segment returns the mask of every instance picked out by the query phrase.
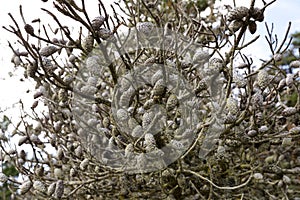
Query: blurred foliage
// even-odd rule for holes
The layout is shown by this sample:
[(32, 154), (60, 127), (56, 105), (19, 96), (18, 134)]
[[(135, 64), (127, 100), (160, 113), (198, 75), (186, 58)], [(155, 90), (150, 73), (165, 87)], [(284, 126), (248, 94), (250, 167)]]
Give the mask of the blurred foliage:
[[(8, 164), (6, 163), (1, 166), (2, 168), (2, 173), (9, 177), (18, 177), (19, 173), (17, 169), (12, 164)], [(0, 199), (4, 200), (9, 199), (10, 199), (12, 193), (11, 192), (9, 188), (14, 186), (10, 183), (6, 182), (4, 184), (0, 185)]]
[[(286, 66), (288, 66), (290, 62), (294, 61), (298, 59), (299, 59), (300, 53), (300, 32), (296, 32), (292, 34), (291, 33), (292, 41), (292, 42), (289, 49), (283, 54), (283, 58), (282, 59), (278, 64)], [(287, 67), (287, 72), (291, 73), (292, 71), (292, 69), (288, 68)]]

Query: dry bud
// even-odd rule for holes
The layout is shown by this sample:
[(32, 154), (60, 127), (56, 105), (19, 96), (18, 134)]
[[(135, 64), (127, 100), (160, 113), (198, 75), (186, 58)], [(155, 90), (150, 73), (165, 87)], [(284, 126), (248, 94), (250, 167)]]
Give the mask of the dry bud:
[(252, 34), (254, 34), (257, 30), (257, 25), (255, 21), (250, 21), (248, 27), (249, 32)]
[(38, 137), (37, 135), (32, 134), (30, 137), (30, 141), (37, 145), (42, 145), (43, 143)]
[(264, 133), (268, 131), (269, 129), (266, 125), (264, 125), (262, 126), (257, 130), (261, 133)]
[(108, 29), (104, 28), (100, 28), (100, 30), (98, 32), (98, 37), (99, 37), (104, 40), (108, 39), (108, 38), (112, 37), (113, 33)]
[(243, 26), (244, 22), (239, 20), (234, 20), (236, 21), (231, 22), (229, 26), (228, 27), (232, 32), (236, 32)]
[(152, 96), (153, 96), (156, 97), (154, 96), (161, 97), (163, 95), (164, 95), (166, 88), (165, 83), (164, 85), (164, 81), (165, 80), (161, 79), (157, 81), (154, 86), (152, 90)]
[(247, 132), (247, 135), (251, 137), (253, 137), (257, 135), (257, 131), (255, 130), (251, 130)]
[(44, 167), (42, 166), (37, 166), (35, 169), (35, 174), (40, 177), (42, 177), (44, 174)]
[(88, 52), (86, 53), (90, 53), (93, 49), (94, 42), (94, 38), (93, 35), (89, 34), (84, 40), (82, 44), (82, 47)]
[(300, 126), (296, 126), (296, 127), (291, 128), (289, 131), (290, 134), (294, 134), (295, 135), (300, 133)]
[(27, 33), (31, 35), (34, 35), (34, 29), (31, 25), (27, 24), (26, 24), (24, 28), (26, 32)]
[(177, 98), (176, 95), (172, 94), (168, 97), (166, 105), (166, 109), (169, 111), (174, 109), (178, 104), (179, 103)]
[(291, 116), (297, 113), (297, 109), (293, 107), (289, 107), (285, 108), (282, 112), (282, 115), (286, 117)]
[(262, 106), (263, 102), (263, 97), (261, 93), (260, 92), (256, 92), (252, 97), (251, 100), (252, 104), (256, 107)]
[(43, 183), (40, 181), (34, 181), (33, 186), (34, 189), (42, 193), (46, 193), (47, 192), (47, 188), (45, 187), (44, 183)]
[(285, 184), (290, 184), (291, 182), (291, 177), (290, 179), (287, 175), (283, 175), (282, 179)]
[(21, 58), (18, 56), (14, 56), (13, 61), (13, 62), (15, 66), (19, 66), (21, 63)]
[(60, 146), (57, 151), (57, 155), (56, 156), (58, 160), (62, 160), (64, 156), (64, 153), (62, 148)]
[(208, 62), (210, 57), (209, 52), (205, 51), (201, 49), (198, 49), (193, 56), (193, 61), (196, 62)]
[(134, 148), (132, 143), (130, 143), (126, 146), (125, 151), (125, 157), (129, 157), (130, 156), (133, 151), (134, 153)]
[(137, 26), (137, 31), (141, 33), (146, 34), (146, 35), (151, 33), (155, 26), (153, 23), (149, 22), (138, 22), (136, 28)]
[(73, 168), (71, 168), (70, 171), (70, 177), (75, 177), (77, 174), (76, 170)]
[(8, 178), (5, 174), (0, 172), (0, 181), (3, 185), (8, 179)]
[(22, 149), (19, 153), (18, 155), (21, 159), (26, 160), (26, 152)]
[(163, 78), (163, 75), (162, 70), (159, 70), (153, 74), (151, 78), (151, 84), (154, 85), (155, 85), (155, 83), (159, 81), (159, 80)]
[(56, 186), (56, 182), (55, 182), (51, 184), (50, 184), (47, 191), (48, 196), (50, 196), (54, 193)]
[(27, 142), (28, 141), (28, 137), (27, 136), (24, 136), (20, 137), (20, 138), (18, 142), (19, 147), (20, 146)]
[(226, 106), (229, 112), (233, 114), (236, 114), (239, 110), (238, 103), (235, 99), (231, 98), (228, 98), (226, 104)]
[(236, 117), (234, 115), (230, 114), (226, 115), (226, 116), (224, 120), (224, 124), (231, 124), (235, 122), (236, 122)]
[(287, 74), (286, 78), (285, 81), (286, 79), (286, 84), (287, 86), (291, 86), (291, 85), (293, 82), (294, 74)]
[(78, 146), (75, 150), (75, 155), (80, 158), (82, 158), (80, 157), (84, 154), (83, 153), (81, 146)]
[(254, 173), (253, 176), (254, 179), (258, 180), (262, 180), (263, 179), (263, 175), (260, 173)]
[(278, 90), (280, 91), (282, 89), (286, 86), (286, 79), (282, 79), (278, 84), (277, 89)]
[(239, 63), (237, 66), (238, 69), (242, 69), (250, 67), (249, 66), (249, 64), (247, 63)]
[(94, 30), (98, 31), (102, 25), (103, 25), (105, 21), (105, 17), (101, 16), (97, 16), (99, 17), (94, 18), (91, 23)]
[(148, 129), (147, 128), (151, 123), (155, 116), (155, 113), (150, 111), (149, 112), (145, 112), (142, 117), (142, 126), (144, 129)]
[(80, 169), (84, 171), (85, 170), (86, 170), (89, 164), (89, 159), (85, 158), (80, 164)]
[(269, 76), (267, 71), (265, 70), (260, 70), (257, 76), (257, 82), (260, 87), (264, 87), (268, 84), (269, 80)]
[(138, 125), (132, 130), (132, 131), (131, 135), (135, 138), (137, 138), (141, 137), (143, 133), (143, 129), (142, 126)]
[(62, 180), (60, 180), (56, 182), (56, 189), (55, 187), (54, 197), (58, 199), (62, 199), (60, 198), (63, 196), (64, 190), (64, 184)]
[(39, 102), (38, 101), (34, 101), (32, 104), (31, 109), (33, 109), (33, 110), (37, 107)]
[(20, 187), (20, 194), (22, 195), (28, 192), (32, 186), (33, 185), (31, 181), (27, 181), (25, 182), (21, 185), (20, 185), (19, 189)]
[(54, 176), (56, 179), (60, 179), (64, 177), (64, 174), (62, 169), (60, 168), (55, 168), (54, 171)]
[(276, 61), (281, 61), (282, 59), (282, 54), (278, 53), (273, 55), (273, 59)]
[(154, 136), (150, 133), (146, 133), (144, 137), (145, 143), (146, 146), (156, 144), (156, 142)]
[(173, 139), (170, 141), (171, 146), (175, 149), (178, 150), (183, 150), (184, 148), (184, 144), (180, 141)]
[(292, 68), (300, 68), (300, 61), (299, 60), (295, 60), (291, 62), (290, 62), (289, 66)]
[(34, 96), (34, 99), (36, 99), (42, 96), (44, 94), (42, 92), (38, 91), (34, 94), (33, 98)]
[(47, 46), (43, 48), (39, 51), (39, 52), (41, 56), (47, 57), (50, 56), (59, 50), (56, 46)]
[(256, 7), (250, 11), (250, 13), (251, 17), (257, 21), (262, 22), (264, 19), (264, 15), (263, 10)]
[(116, 114), (117, 120), (123, 121), (127, 120), (129, 116), (127, 111), (124, 109), (118, 109)]

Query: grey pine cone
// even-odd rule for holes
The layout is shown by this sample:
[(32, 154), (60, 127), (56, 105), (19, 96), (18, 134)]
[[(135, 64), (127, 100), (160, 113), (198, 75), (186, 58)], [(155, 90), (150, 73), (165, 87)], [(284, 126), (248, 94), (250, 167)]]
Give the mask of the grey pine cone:
[(241, 6), (239, 7), (234, 8), (232, 11), (230, 11), (227, 17), (227, 19), (228, 21), (241, 20), (245, 17), (247, 17), (249, 13), (249, 9), (247, 7)]

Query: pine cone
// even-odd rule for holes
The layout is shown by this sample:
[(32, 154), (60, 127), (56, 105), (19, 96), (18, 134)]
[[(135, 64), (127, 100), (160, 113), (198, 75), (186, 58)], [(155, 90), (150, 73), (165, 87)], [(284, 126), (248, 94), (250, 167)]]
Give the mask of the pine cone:
[(63, 196), (64, 190), (64, 184), (62, 180), (60, 180), (56, 182), (56, 186), (55, 190), (54, 195), (55, 198), (59, 199)]
[(229, 13), (227, 17), (227, 19), (228, 21), (241, 20), (245, 17), (247, 17), (249, 13), (249, 9), (247, 7), (241, 6), (242, 7), (237, 7), (235, 8), (231, 11)]
[(235, 114), (239, 111), (238, 102), (234, 99), (230, 97), (230, 98), (227, 99), (226, 106), (229, 112), (233, 114)]
[(92, 20), (91, 24), (92, 24), (93, 29), (97, 31), (101, 29), (99, 28), (104, 24), (105, 20), (105, 17), (101, 16), (100, 16), (96, 17), (96, 18)]
[(294, 134), (295, 135), (300, 133), (300, 126), (296, 126), (296, 127), (291, 128), (289, 131), (290, 134)]
[(21, 195), (27, 193), (30, 189), (32, 186), (32, 182), (31, 181), (27, 181), (23, 183), (20, 187), (20, 193)]
[(89, 162), (89, 158), (88, 160), (87, 158), (83, 160), (80, 164), (80, 169), (84, 171), (85, 169), (86, 171), (87, 166), (88, 168)]
[(152, 92), (152, 96), (155, 97), (155, 96), (160, 97), (165, 93), (166, 89), (166, 85), (164, 83), (163, 79), (161, 79), (157, 81), (154, 86)]
[(8, 179), (8, 178), (4, 173), (0, 173), (0, 181), (2, 184), (6, 182)]
[(43, 48), (39, 51), (39, 52), (41, 56), (47, 57), (50, 56), (59, 50), (57, 47), (53, 46), (47, 46)]
[(47, 191), (47, 193), (50, 197), (54, 192), (56, 187), (56, 182), (55, 182), (51, 184), (50, 184)]
[(287, 74), (286, 78), (285, 81), (286, 79), (286, 84), (287, 86), (291, 86), (294, 81), (294, 74)]
[(83, 48), (89, 53), (93, 50), (94, 40), (94, 39), (93, 35), (89, 34), (84, 40), (83, 44), (82, 45)]
[(291, 116), (297, 113), (297, 109), (293, 107), (289, 107), (285, 108), (282, 112), (282, 115), (286, 117)]
[(208, 52), (206, 51), (204, 51), (200, 49), (198, 49), (195, 53), (193, 57), (193, 62), (205, 62), (209, 60), (210, 56)]
[(264, 14), (262, 10), (256, 7), (257, 8), (252, 9), (250, 12), (251, 17), (257, 21), (262, 22), (264, 19)]
[(105, 40), (111, 37), (112, 37), (113, 33), (108, 29), (104, 28), (100, 28), (99, 32), (98, 30), (98, 35), (101, 39)]
[(269, 76), (267, 71), (265, 70), (260, 70), (257, 76), (257, 82), (260, 87), (264, 87), (268, 84), (269, 80)]
[(141, 22), (137, 23), (137, 31), (139, 32), (148, 35), (146, 34), (150, 34), (155, 26), (153, 23), (149, 22)]
[(42, 193), (46, 193), (47, 191), (47, 190), (44, 184), (40, 181), (34, 181), (33, 186), (34, 189)]
[(178, 104), (179, 103), (177, 98), (176, 95), (172, 94), (168, 97), (166, 105), (166, 109), (169, 111), (174, 109)]
[(299, 60), (295, 60), (291, 62), (290, 62), (289, 66), (292, 68), (300, 68), (300, 61)]

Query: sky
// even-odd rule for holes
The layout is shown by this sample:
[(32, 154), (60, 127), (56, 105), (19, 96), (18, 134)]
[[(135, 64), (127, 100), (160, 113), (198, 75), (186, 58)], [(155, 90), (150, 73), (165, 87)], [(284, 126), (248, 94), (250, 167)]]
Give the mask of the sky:
[[(1, 93), (0, 98), (0, 111), (10, 107), (15, 103), (22, 99), (27, 107), (30, 108), (32, 101), (33, 103), (32, 93), (25, 93), (30, 87), (32, 90), (32, 82), (28, 81), (22, 82), (18, 81), (23, 72), (19, 70), (15, 70), (11, 62), (12, 53), (7, 44), (7, 40), (15, 41), (15, 37), (3, 29), (0, 32), (0, 89)], [(300, 7), (300, 1), (296, 0), (278, 0), (268, 8), (265, 13), (265, 21), (270, 25), (274, 22), (274, 32), (278, 34), (279, 42), (283, 38), (289, 21), (292, 21), (291, 32), (300, 31), (300, 15), (298, 14)], [(34, 19), (40, 18), (48, 20), (44, 12), (39, 9), (42, 7), (52, 10), (51, 0), (45, 4), (40, 0), (10, 0), (0, 4), (0, 26), (7, 26), (12, 23), (12, 22), (8, 15), (9, 12), (16, 16), (19, 22), (21, 22), (19, 15), (19, 5), (22, 4), (25, 17), (29, 22)], [(266, 35), (265, 23), (258, 23), (258, 29), (256, 34), (252, 35), (248, 34), (247, 38), (254, 38), (256, 35), (261, 34), (260, 39), (249, 48), (247, 50), (247, 55), (252, 55), (256, 59), (269, 57), (269, 51), (267, 47), (267, 43), (263, 36)], [(97, 15), (97, 9), (93, 15), (93, 9), (97, 4), (97, 0), (89, 0), (85, 2), (91, 14), (91, 19)], [(250, 0), (236, 0), (237, 6), (243, 5), (247, 6), (250, 4)], [(232, 0), (221, 0), (222, 4), (232, 4)], [(8, 109), (9, 116), (10, 115), (16, 114), (14, 109)], [(262, 1), (256, 0), (256, 6), (261, 7), (262, 5)], [(103, 0), (106, 5), (112, 0)], [(13, 77), (9, 77), (9, 72), (13, 72)], [(265, 1), (269, 2), (272, 0), (267, 0)]]

